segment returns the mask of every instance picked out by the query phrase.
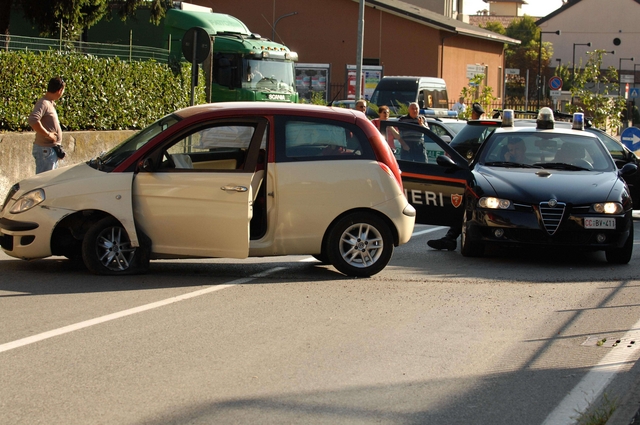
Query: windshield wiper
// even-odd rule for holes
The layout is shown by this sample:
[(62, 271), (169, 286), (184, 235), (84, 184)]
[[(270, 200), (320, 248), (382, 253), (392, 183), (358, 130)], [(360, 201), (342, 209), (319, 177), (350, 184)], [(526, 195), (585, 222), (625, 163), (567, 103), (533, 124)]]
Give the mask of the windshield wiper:
[(488, 166), (507, 167), (524, 168), (542, 168), (540, 165), (536, 164), (533, 165), (507, 161), (494, 161), (490, 162), (488, 162), (483, 164), (483, 165)]
[(557, 162), (553, 163), (538, 163), (534, 164), (542, 168), (557, 169), (565, 170), (580, 171), (590, 171), (590, 169), (567, 163)]

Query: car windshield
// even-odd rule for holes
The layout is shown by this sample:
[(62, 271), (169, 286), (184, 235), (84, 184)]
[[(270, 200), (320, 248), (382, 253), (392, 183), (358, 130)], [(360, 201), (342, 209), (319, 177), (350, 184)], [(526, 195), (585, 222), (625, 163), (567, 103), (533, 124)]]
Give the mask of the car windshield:
[(169, 128), (180, 120), (178, 116), (173, 114), (164, 117), (130, 137), (109, 151), (90, 161), (89, 165), (97, 169), (109, 171), (113, 169), (129, 157), (135, 152), (147, 144), (152, 139), (156, 136)]
[(562, 133), (548, 132), (506, 132), (502, 133), (495, 133), (486, 141), (477, 163), (482, 165), (498, 167), (507, 167), (557, 169), (575, 171), (585, 170), (592, 171), (613, 171), (615, 167), (608, 152), (597, 138), (586, 136)]
[(295, 79), (294, 68), (292, 62), (288, 62), (271, 60), (247, 60), (246, 58), (243, 62), (243, 67), (242, 88), (249, 89), (260, 90), (270, 92), (280, 92), (291, 93), (295, 92)]

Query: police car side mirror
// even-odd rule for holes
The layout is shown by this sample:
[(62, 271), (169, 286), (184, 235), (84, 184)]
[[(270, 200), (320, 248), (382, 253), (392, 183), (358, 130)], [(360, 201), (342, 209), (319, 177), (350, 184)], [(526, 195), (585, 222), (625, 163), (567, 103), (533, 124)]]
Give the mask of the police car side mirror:
[(627, 163), (620, 169), (619, 174), (622, 176), (628, 176), (633, 174), (637, 172), (637, 165), (632, 163)]
[(436, 159), (436, 163), (440, 166), (448, 168), (460, 168), (450, 157), (443, 155), (439, 155)]

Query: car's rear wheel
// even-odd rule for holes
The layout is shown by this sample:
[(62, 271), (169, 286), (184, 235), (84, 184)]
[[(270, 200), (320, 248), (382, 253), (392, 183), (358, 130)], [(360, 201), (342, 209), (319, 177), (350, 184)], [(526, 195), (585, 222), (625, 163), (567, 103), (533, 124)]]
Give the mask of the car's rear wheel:
[(469, 225), (467, 219), (467, 212), (465, 212), (463, 216), (463, 223), (461, 237), (461, 252), (463, 256), (468, 257), (480, 257), (484, 255), (484, 244), (471, 240), (468, 229)]
[(390, 261), (394, 249), (392, 233), (387, 224), (381, 219), (370, 213), (352, 213), (342, 218), (331, 228), (328, 240), (327, 251), (327, 257), (337, 270), (349, 276), (368, 277), (381, 271)]
[(141, 254), (141, 249), (132, 246), (130, 239), (124, 227), (115, 218), (107, 217), (95, 223), (86, 233), (82, 245), (82, 254), (85, 265), (92, 272), (96, 274), (121, 275), (143, 272), (148, 268), (148, 261), (144, 261)]
[(631, 221), (629, 235), (623, 247), (606, 251), (605, 254), (607, 262), (614, 264), (627, 264), (631, 259), (633, 251), (634, 235), (633, 225), (633, 221)]

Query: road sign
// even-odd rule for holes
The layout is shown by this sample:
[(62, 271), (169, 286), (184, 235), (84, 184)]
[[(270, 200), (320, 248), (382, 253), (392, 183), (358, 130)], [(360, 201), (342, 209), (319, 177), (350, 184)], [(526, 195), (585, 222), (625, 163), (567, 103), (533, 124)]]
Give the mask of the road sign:
[(205, 29), (200, 27), (191, 27), (184, 35), (182, 41), (182, 51), (185, 58), (190, 62), (194, 61), (201, 64), (210, 54), (211, 42), (211, 38)]
[(478, 74), (485, 74), (485, 66), (483, 65), (468, 64), (466, 68), (466, 75), (468, 79), (472, 79), (473, 78)]
[(636, 98), (640, 97), (640, 88), (635, 88), (635, 87), (629, 89), (629, 98)]
[(571, 93), (570, 91), (560, 90), (550, 90), (550, 95), (554, 101), (565, 101), (563, 100), (569, 101), (571, 98)]
[(620, 83), (634, 83), (634, 75), (630, 74), (620, 74)]
[(629, 127), (622, 131), (621, 138), (621, 142), (628, 148), (632, 151), (640, 150), (640, 128), (634, 127)]
[(512, 68), (506, 68), (505, 71), (505, 75), (520, 75), (520, 69)]
[(557, 76), (554, 76), (549, 79), (549, 87), (553, 90), (559, 90), (562, 88), (563, 82), (561, 78)]

